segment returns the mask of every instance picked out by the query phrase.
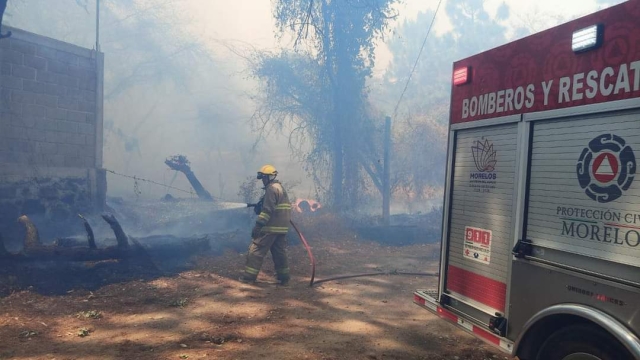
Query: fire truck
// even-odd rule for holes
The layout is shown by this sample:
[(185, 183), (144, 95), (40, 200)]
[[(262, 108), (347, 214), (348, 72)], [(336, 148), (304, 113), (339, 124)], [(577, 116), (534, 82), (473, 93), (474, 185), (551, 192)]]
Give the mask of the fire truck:
[(640, 156), (640, 0), (631, 0), (453, 63), (452, 87), (439, 278), (436, 287), (415, 290), (414, 303), (520, 360), (640, 359), (640, 181), (637, 166)]

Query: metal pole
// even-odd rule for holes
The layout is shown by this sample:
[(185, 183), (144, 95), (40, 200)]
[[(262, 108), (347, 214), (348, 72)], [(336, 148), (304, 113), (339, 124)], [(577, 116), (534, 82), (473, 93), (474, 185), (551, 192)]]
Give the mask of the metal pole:
[(96, 0), (96, 52), (100, 52), (99, 37), (99, 31), (100, 11), (100, 0)]
[(387, 116), (385, 119), (384, 148), (384, 157), (383, 180), (383, 217), (384, 225), (389, 225), (390, 209), (390, 198), (391, 194), (390, 183), (390, 162), (391, 140), (391, 118)]

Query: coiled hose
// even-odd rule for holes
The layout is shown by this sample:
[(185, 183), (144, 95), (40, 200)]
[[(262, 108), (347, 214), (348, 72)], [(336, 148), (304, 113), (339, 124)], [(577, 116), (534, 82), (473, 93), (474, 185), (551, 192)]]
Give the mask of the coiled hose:
[(295, 224), (291, 220), (290, 222), (301, 240), (306, 249), (311, 262), (312, 269), (310, 283), (309, 287), (313, 287), (315, 284), (319, 284), (325, 282), (343, 279), (362, 277), (376, 276), (383, 275), (398, 275), (421, 276), (439, 276), (439, 273), (404, 272), (395, 270), (388, 272), (383, 272), (365, 273), (357, 274), (341, 275), (320, 280), (315, 281), (315, 272), (316, 264), (315, 259), (309, 246), (305, 238), (301, 232)]

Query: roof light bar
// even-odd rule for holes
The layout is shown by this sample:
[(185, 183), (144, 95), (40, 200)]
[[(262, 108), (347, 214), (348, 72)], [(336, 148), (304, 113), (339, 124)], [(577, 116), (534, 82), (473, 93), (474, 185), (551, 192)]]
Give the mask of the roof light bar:
[(459, 68), (455, 70), (454, 69), (453, 78), (453, 84), (457, 86), (469, 83), (471, 79), (471, 67), (466, 66), (468, 67)]
[(583, 52), (598, 48), (602, 44), (603, 32), (603, 24), (597, 24), (576, 31), (573, 33), (572, 40), (572, 50), (576, 53)]

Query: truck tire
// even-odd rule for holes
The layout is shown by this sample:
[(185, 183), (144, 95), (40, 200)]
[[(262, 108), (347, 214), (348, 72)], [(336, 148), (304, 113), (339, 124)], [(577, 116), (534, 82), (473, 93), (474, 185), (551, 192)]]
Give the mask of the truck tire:
[(583, 324), (578, 324), (562, 328), (551, 335), (542, 345), (535, 359), (540, 360), (634, 360), (626, 349), (612, 336), (608, 333), (595, 325)]

